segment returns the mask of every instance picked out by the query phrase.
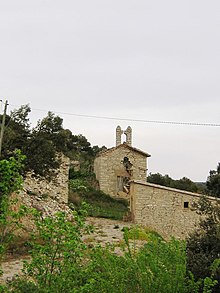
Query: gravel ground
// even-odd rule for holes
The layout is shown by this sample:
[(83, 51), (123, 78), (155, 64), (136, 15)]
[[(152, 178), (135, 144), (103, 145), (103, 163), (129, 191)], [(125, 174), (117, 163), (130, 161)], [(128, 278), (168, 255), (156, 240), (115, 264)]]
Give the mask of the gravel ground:
[[(99, 218), (88, 218), (87, 223), (94, 226), (94, 233), (84, 236), (84, 241), (89, 245), (93, 245), (97, 243), (101, 245), (106, 245), (104, 244), (110, 243), (116, 245), (116, 253), (120, 254), (121, 252), (120, 248), (118, 245), (122, 242), (123, 238), (123, 230), (122, 232), (123, 227), (130, 227), (135, 224), (129, 222), (125, 222), (107, 219)], [(20, 256), (17, 258), (10, 258), (5, 262), (3, 262), (2, 266), (3, 274), (0, 278), (0, 283), (4, 283), (13, 279), (13, 277), (22, 273), (23, 260), (31, 259), (27, 256)]]

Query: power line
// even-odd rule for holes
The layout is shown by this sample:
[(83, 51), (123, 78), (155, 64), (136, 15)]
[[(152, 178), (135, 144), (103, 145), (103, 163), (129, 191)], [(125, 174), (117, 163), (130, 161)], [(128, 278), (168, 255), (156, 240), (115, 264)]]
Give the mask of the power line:
[[(153, 120), (136, 119), (128, 118), (115, 117), (105, 116), (92, 115), (84, 114), (79, 114), (66, 112), (54, 111), (50, 111), (58, 114), (72, 116), (88, 118), (99, 119), (112, 120), (119, 121), (138, 122), (144, 123), (159, 124), (181, 125), (186, 126), (196, 126), (215, 127), (220, 127), (220, 124), (218, 123), (205, 123), (189, 122), (173, 121)], [(48, 112), (48, 110), (33, 108), (30, 110), (44, 112)], [(19, 106), (17, 105), (11, 105), (14, 106)]]

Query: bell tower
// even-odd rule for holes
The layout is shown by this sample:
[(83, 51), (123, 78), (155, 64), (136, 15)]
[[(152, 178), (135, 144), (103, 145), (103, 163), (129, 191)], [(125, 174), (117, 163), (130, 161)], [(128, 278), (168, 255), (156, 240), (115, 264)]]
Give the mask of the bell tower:
[(120, 126), (117, 126), (116, 131), (116, 147), (120, 145), (121, 144), (121, 140), (122, 134), (125, 134), (126, 138), (126, 139), (125, 143), (130, 146), (132, 145), (132, 130), (130, 126), (128, 126), (126, 130), (123, 131)]

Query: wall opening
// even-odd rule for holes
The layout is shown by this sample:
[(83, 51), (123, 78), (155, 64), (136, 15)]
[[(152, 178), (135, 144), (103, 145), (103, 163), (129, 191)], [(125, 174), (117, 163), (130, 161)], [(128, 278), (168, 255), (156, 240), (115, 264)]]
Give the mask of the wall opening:
[(189, 202), (184, 202), (184, 208), (189, 208)]
[(123, 162), (123, 164), (127, 172), (131, 177), (132, 175), (132, 167), (133, 165), (130, 161), (128, 157), (124, 157)]
[(129, 191), (129, 182), (130, 178), (129, 177), (117, 176), (117, 192), (124, 192), (128, 193)]

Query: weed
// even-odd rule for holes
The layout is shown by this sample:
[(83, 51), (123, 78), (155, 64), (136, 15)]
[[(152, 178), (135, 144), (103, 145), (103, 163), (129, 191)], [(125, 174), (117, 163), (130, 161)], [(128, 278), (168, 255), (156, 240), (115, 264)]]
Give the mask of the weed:
[[(75, 173), (74, 178), (70, 180), (69, 187), (69, 202), (74, 205), (74, 209), (80, 209), (81, 203), (85, 202), (89, 204), (88, 214), (89, 216), (98, 217), (109, 218), (117, 220), (122, 220), (128, 212), (128, 202), (124, 199), (117, 199), (110, 196), (101, 191), (94, 188), (89, 176), (88, 178), (81, 174)], [(78, 179), (77, 176), (81, 176)], [(92, 178), (94, 181), (93, 177)]]
[[(129, 229), (125, 229), (124, 240), (125, 249), (121, 256), (116, 254), (117, 245), (107, 244), (104, 248), (99, 245), (87, 245), (82, 242), (82, 237), (87, 231), (83, 217), (84, 211), (81, 211), (80, 215), (75, 212), (75, 223), (68, 222), (64, 213), (60, 213), (54, 218), (48, 218), (42, 219), (37, 216), (36, 223), (38, 230), (38, 238), (42, 238), (43, 244), (37, 242), (33, 238), (32, 253), (32, 262), (25, 264), (25, 275), (12, 282), (10, 286), (10, 292), (19, 293), (57, 293), (61, 292), (65, 293), (72, 292), (87, 293), (94, 292), (113, 293), (122, 292), (131, 293), (136, 292), (141, 293), (145, 293), (149, 292), (154, 293), (197, 293), (203, 283), (195, 283), (193, 276), (186, 280), (186, 261), (185, 242), (173, 239), (167, 242), (152, 233), (149, 241), (134, 254), (132, 252), (132, 247), (129, 241)], [(204, 292), (208, 293), (215, 284), (211, 278), (204, 279)], [(214, 267), (218, 267), (219, 263), (216, 263)], [(139, 227), (135, 227), (137, 231)]]
[(146, 227), (135, 226), (129, 229), (123, 228), (127, 233), (128, 238), (134, 240), (143, 240), (148, 241), (152, 239), (152, 236), (160, 238), (162, 238), (157, 232), (147, 227)]

